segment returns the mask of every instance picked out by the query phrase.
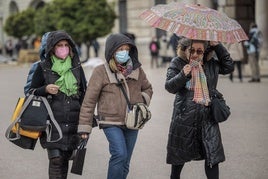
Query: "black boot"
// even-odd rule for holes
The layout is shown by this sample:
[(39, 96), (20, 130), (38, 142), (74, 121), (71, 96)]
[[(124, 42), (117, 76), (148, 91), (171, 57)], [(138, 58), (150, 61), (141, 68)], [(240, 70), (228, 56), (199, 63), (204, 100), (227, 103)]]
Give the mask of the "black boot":
[(67, 179), (68, 167), (68, 159), (66, 159), (60, 156), (61, 157), (57, 157), (49, 159), (49, 179)]
[(73, 152), (74, 151), (63, 151), (59, 149), (47, 149), (49, 161), (49, 179), (67, 179), (69, 160)]

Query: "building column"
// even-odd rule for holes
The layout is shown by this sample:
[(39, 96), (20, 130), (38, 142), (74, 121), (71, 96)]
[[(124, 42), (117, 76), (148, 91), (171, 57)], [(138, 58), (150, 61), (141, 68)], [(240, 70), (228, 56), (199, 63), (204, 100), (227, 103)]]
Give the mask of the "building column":
[(268, 17), (268, 13), (267, 9), (268, 5), (268, 1), (266, 0), (256, 0), (255, 3), (255, 19), (259, 29), (262, 31), (263, 35), (263, 47), (262, 47), (260, 55), (261, 59), (267, 59), (268, 61), (268, 25), (267, 21)]
[(212, 1), (204, 0), (199, 0), (196, 2), (202, 5), (207, 7), (212, 8), (212, 4), (213, 6)]

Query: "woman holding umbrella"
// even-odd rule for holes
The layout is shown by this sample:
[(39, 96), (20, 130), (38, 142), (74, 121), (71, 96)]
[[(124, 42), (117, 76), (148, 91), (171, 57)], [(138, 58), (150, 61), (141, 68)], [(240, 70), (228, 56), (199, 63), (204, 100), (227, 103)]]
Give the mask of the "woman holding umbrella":
[(205, 160), (205, 172), (208, 179), (219, 179), (219, 169), (218, 164), (224, 161), (225, 157), (221, 138), (220, 129), (218, 123), (212, 119), (210, 111), (210, 101), (211, 91), (216, 90), (217, 83), (219, 74), (228, 74), (234, 71), (233, 61), (228, 52), (223, 45), (217, 42), (210, 42), (199, 40), (194, 40), (183, 38), (179, 42), (177, 51), (177, 55), (171, 62), (166, 75), (165, 89), (172, 94), (176, 94), (173, 111), (172, 120), (170, 125), (167, 148), (167, 157), (166, 162), (171, 165), (171, 179), (179, 179), (181, 171), (185, 163), (194, 160)]

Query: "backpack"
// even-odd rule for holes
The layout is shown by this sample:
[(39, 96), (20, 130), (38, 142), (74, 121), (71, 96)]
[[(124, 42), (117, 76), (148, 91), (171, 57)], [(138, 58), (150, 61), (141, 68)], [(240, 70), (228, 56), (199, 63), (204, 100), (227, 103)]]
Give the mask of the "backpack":
[(28, 73), (27, 79), (26, 83), (24, 87), (24, 92), (25, 96), (28, 94), (30, 89), (31, 83), (33, 76), (34, 73), (37, 67), (40, 62), (40, 61), (41, 60), (37, 61), (34, 63), (32, 65)]
[(157, 52), (158, 49), (156, 44), (157, 43), (153, 42), (150, 47), (151, 51), (153, 52)]
[(262, 46), (263, 42), (263, 36), (261, 32), (259, 31), (258, 31), (254, 33), (250, 41), (254, 46), (258, 51)]

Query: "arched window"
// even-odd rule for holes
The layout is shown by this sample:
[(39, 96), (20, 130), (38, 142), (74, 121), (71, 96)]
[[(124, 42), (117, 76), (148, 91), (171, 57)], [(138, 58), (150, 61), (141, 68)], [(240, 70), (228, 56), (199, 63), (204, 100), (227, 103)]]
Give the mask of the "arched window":
[(11, 14), (15, 14), (19, 12), (18, 6), (16, 2), (15, 1), (11, 1), (9, 5), (9, 13)]
[(40, 0), (32, 0), (31, 4), (30, 2), (30, 7), (32, 7), (36, 9), (39, 9), (44, 7), (45, 3), (44, 1)]

